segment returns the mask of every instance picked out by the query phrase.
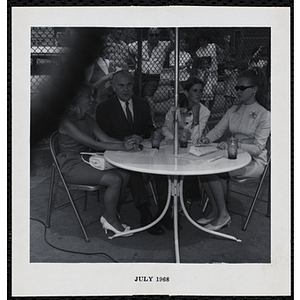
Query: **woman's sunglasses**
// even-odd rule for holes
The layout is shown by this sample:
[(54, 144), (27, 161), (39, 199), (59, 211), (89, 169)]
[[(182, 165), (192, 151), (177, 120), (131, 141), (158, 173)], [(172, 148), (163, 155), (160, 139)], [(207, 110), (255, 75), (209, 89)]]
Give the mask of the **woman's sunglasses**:
[(153, 37), (156, 36), (158, 37), (159, 35), (159, 33), (149, 33), (149, 36)]
[(238, 91), (239, 90), (243, 91), (249, 88), (254, 87), (252, 86), (235, 86), (235, 90)]

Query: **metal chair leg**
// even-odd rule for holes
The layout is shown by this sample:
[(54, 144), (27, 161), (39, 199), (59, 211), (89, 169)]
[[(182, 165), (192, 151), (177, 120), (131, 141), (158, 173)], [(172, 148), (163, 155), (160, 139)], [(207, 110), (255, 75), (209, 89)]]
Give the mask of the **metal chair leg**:
[(55, 165), (53, 165), (51, 175), (50, 189), (49, 194), (48, 204), (46, 220), (46, 227), (50, 228), (51, 215), (52, 203), (53, 191), (54, 185), (55, 169), (56, 169)]
[(270, 213), (271, 201), (271, 187), (270, 189), (271, 182), (270, 178), (271, 170), (271, 166), (269, 166), (269, 172), (268, 187), (268, 201), (267, 212), (266, 216), (269, 217), (270, 217)]
[(68, 195), (69, 199), (75, 214), (78, 222), (81, 228), (85, 238), (86, 242), (89, 242), (90, 240), (86, 232), (85, 228), (79, 215), (73, 200), (68, 189), (66, 189), (66, 191)]
[(200, 194), (200, 206), (202, 210), (202, 213), (204, 213), (207, 207), (209, 201), (209, 197), (206, 195), (204, 187), (202, 183), (201, 184), (200, 176), (198, 176), (198, 183)]
[(152, 196), (153, 200), (155, 205), (158, 206), (158, 203), (156, 191), (151, 179), (152, 178), (151, 175), (143, 173), (142, 174), (145, 186), (148, 185), (151, 193), (153, 195), (147, 195), (149, 196), (147, 197)]
[(255, 205), (257, 200), (266, 175), (268, 168), (269, 167), (266, 167), (263, 173), (260, 181), (255, 193), (255, 195), (252, 202), (245, 221), (244, 225), (242, 229), (245, 231), (246, 231), (249, 221)]
[(205, 202), (203, 206), (202, 213), (204, 213), (207, 207), (209, 201), (209, 197), (207, 195)]
[(156, 206), (158, 206), (158, 202), (157, 200), (155, 191), (152, 183), (150, 179), (149, 180), (149, 186), (152, 194), (153, 200)]
[(269, 219), (270, 215), (270, 186), (269, 184), (268, 191), (268, 200), (267, 213), (266, 215)]
[(70, 193), (65, 181), (59, 169), (58, 170), (59, 174), (66, 191), (66, 192), (68, 196), (72, 207), (76, 216), (78, 222), (84, 235), (86, 242), (89, 242), (90, 240), (88, 236), (82, 221), (79, 214), (78, 213), (77, 209)]

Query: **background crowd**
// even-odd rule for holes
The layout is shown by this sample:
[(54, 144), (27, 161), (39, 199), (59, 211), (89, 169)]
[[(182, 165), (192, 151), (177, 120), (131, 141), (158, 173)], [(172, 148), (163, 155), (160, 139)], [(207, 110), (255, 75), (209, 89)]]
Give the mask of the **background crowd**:
[[(32, 98), (35, 99), (53, 74), (62, 73), (66, 74), (70, 61), (75, 60), (76, 73), (82, 73), (80, 62), (84, 61), (83, 66), (86, 78), (97, 87), (96, 103), (100, 101), (100, 93), (103, 100), (113, 93), (109, 82), (110, 75), (120, 68), (129, 70), (134, 76), (135, 82), (135, 93), (147, 98), (156, 127), (162, 126), (165, 115), (173, 104), (174, 98), (174, 31), (169, 28), (152, 29), (146, 28), (114, 28), (108, 29), (98, 28), (92, 33), (90, 28), (69, 28), (33, 27), (31, 38), (31, 88)], [(230, 106), (238, 103), (234, 87), (239, 73), (249, 67), (260, 67), (270, 81), (270, 30), (266, 28), (179, 28), (179, 82), (185, 81), (192, 75), (206, 82), (201, 102), (208, 107), (211, 112), (210, 120), (219, 120)], [(83, 53), (83, 55), (76, 53), (72, 57), (69, 53), (73, 51)], [(99, 45), (95, 42), (99, 40)]]

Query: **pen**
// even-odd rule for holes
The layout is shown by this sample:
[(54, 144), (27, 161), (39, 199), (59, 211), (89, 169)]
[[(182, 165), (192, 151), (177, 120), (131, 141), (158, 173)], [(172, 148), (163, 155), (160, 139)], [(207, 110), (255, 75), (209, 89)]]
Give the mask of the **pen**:
[(208, 161), (208, 162), (212, 162), (217, 160), (223, 158), (223, 156), (218, 156), (209, 160)]

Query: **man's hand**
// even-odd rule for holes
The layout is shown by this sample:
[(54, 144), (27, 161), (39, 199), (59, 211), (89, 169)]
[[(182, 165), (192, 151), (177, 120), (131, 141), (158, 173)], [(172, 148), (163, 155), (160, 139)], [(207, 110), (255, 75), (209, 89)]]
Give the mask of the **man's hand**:
[(141, 149), (142, 151), (142, 145), (138, 143), (137, 143), (136, 139), (132, 138), (134, 139), (129, 138), (129, 139), (124, 140), (124, 144), (125, 150), (132, 150)]
[(141, 136), (134, 134), (130, 136), (124, 138), (124, 142), (125, 141), (129, 139), (131, 139), (135, 140), (139, 145), (143, 140), (143, 138)]
[(142, 146), (141, 144), (143, 140), (143, 138), (138, 135), (135, 134), (127, 137), (125, 137), (124, 141), (125, 145), (128, 145), (129, 149), (141, 149), (142, 151)]

